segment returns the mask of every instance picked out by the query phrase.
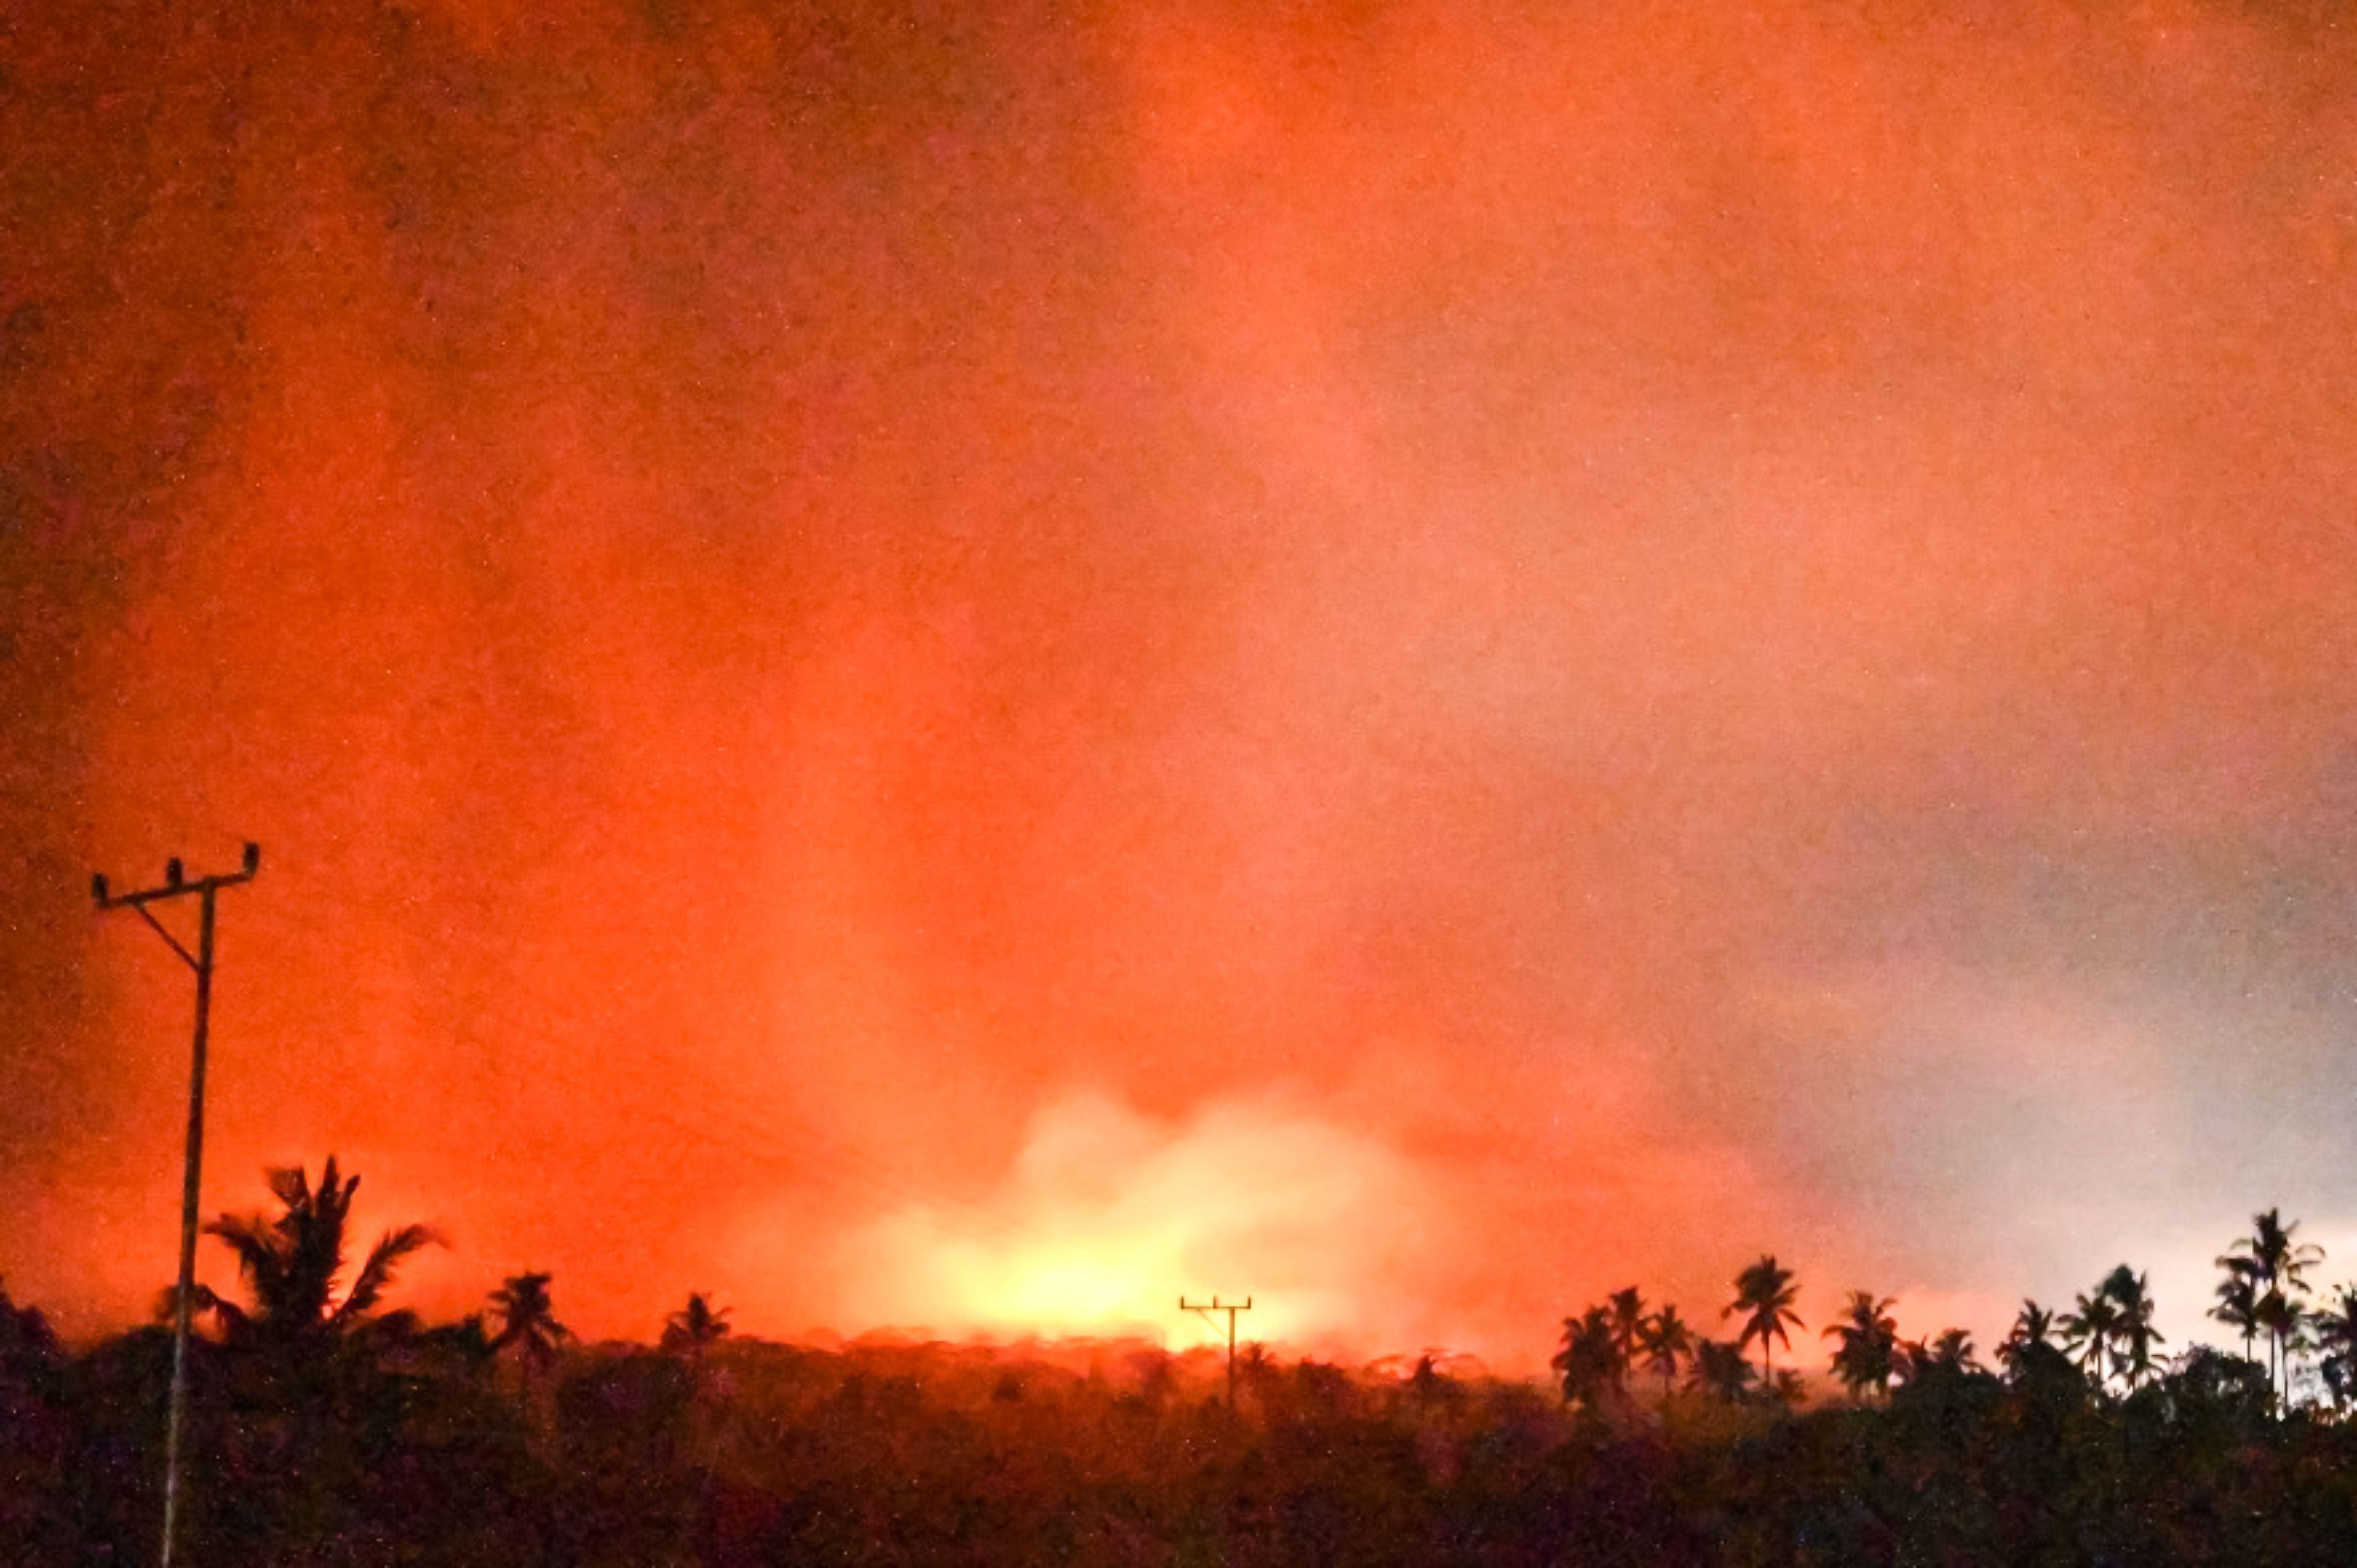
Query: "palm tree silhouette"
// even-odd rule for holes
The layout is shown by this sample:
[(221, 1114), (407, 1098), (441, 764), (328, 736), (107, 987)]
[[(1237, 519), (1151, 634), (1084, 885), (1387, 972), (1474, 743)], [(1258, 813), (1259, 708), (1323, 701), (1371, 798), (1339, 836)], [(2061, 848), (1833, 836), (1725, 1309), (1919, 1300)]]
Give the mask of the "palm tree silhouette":
[(2068, 1361), (2052, 1342), (2058, 1326), (2054, 1312), (2026, 1297), (2009, 1333), (1996, 1348), (1995, 1355), (2017, 1384), (2036, 1376), (2042, 1367), (2068, 1367)]
[(1773, 1255), (1765, 1255), (1738, 1276), (1736, 1300), (1722, 1312), (1723, 1318), (1741, 1312), (1747, 1315), (1736, 1344), (1738, 1349), (1758, 1337), (1763, 1349), (1763, 1383), (1773, 1385), (1771, 1337), (1790, 1345), (1786, 1326), (1805, 1326), (1791, 1308), (1795, 1297), (1792, 1272), (1778, 1266)]
[(2302, 1300), (2290, 1295), (2281, 1286), (2268, 1289), (2259, 1299), (2253, 1313), (2255, 1325), (2269, 1336), (2273, 1359), (2277, 1371), (2270, 1379), (2271, 1390), (2280, 1384), (2279, 1396), (2287, 1402), (2294, 1352), (2306, 1348), (2305, 1329), (2310, 1317)]
[(1876, 1299), (1870, 1291), (1853, 1290), (1848, 1297), (1848, 1320), (1822, 1329), (1821, 1337), (1840, 1339), (1831, 1362), (1835, 1373), (1854, 1396), (1871, 1390), (1887, 1392), (1895, 1364), (1898, 1342), (1896, 1323), (1888, 1314), (1896, 1298)]
[(1741, 1402), (1756, 1375), (1742, 1353), (1741, 1346), (1706, 1338), (1696, 1341), (1690, 1374), (1690, 1386), (1729, 1403)]
[(349, 1288), (338, 1293), (347, 1249), (350, 1207), (361, 1177), (341, 1176), (335, 1155), (328, 1156), (315, 1189), (302, 1166), (268, 1169), (268, 1184), (284, 1209), (278, 1217), (221, 1215), (203, 1228), (231, 1249), (253, 1305), (247, 1311), (206, 1292), (203, 1300), (232, 1335), (249, 1335), (258, 1341), (285, 1347), (332, 1339), (361, 1326), (389, 1287), (402, 1260), (442, 1239), (427, 1226), (413, 1224), (387, 1230), (371, 1249)]
[(2057, 1325), (2065, 1344), (2078, 1352), (2078, 1363), (2083, 1370), (2092, 1372), (2099, 1386), (2109, 1378), (2115, 1345), (2119, 1327), (2118, 1306), (2110, 1294), (2099, 1287), (2093, 1296), (2083, 1294), (2077, 1295), (2074, 1312), (2064, 1316)]
[(1631, 1286), (1614, 1293), (1608, 1299), (1612, 1345), (1615, 1352), (1615, 1382), (1621, 1383), (1628, 1369), (1635, 1364), (1645, 1317), (1642, 1300), (1638, 1287)]
[(1692, 1356), (1695, 1342), (1690, 1326), (1681, 1318), (1674, 1305), (1667, 1304), (1642, 1323), (1637, 1343), (1644, 1354), (1647, 1367), (1659, 1372), (1663, 1381), (1663, 1408), (1666, 1412), (1675, 1371), (1681, 1359)]
[(1895, 1371), (1899, 1380), (1914, 1390), (1943, 1385), (1953, 1388), (1962, 1380), (1983, 1374), (1984, 1369), (1977, 1361), (1969, 1331), (1952, 1326), (1930, 1341), (1919, 1339), (1906, 1341), (1898, 1346)]
[(660, 1342), (665, 1350), (686, 1350), (692, 1361), (699, 1361), (704, 1350), (732, 1332), (727, 1319), (730, 1308), (714, 1309), (704, 1293), (691, 1293), (684, 1308), (668, 1317)]
[(708, 1505), (711, 1479), (710, 1468), (711, 1424), (706, 1406), (703, 1359), (705, 1350), (731, 1333), (727, 1308), (715, 1310), (704, 1292), (691, 1292), (684, 1308), (668, 1317), (660, 1343), (664, 1350), (686, 1352), (691, 1403), (688, 1441), (699, 1471), (696, 1509), (682, 1521), (683, 1545), (693, 1533), (695, 1522)]
[(2334, 1293), (2330, 1306), (2316, 1313), (2312, 1319), (2321, 1357), (2320, 1370), (2337, 1406), (2345, 1406), (2357, 1393), (2357, 1285), (2344, 1284)]
[(1997, 1352), (2001, 1360), (2009, 1363), (2018, 1359), (2020, 1352), (2034, 1347), (2050, 1345), (2055, 1330), (2056, 1319), (2052, 1311), (2030, 1298), (2024, 1298), (2015, 1322)]
[(2253, 1359), (2254, 1340), (2259, 1328), (2259, 1298), (2255, 1266), (2248, 1257), (2231, 1254), (2215, 1259), (2216, 1264), (2226, 1273), (2213, 1294), (2217, 1304), (2208, 1312), (2210, 1316), (2240, 1331), (2244, 1345), (2244, 1359)]
[(2151, 1355), (2153, 1346), (2166, 1342), (2153, 1326), (2154, 1304), (2147, 1294), (2146, 1277), (2136, 1273), (2124, 1262), (2108, 1274), (2100, 1288), (2115, 1308), (2113, 1336), (2116, 1349), (2115, 1360), (2131, 1391), (2155, 1374)]
[(1955, 1326), (1943, 1331), (1930, 1348), (1930, 1363), (1940, 1369), (1963, 1373), (1974, 1373), (1981, 1370), (1969, 1331)]
[[(2300, 1293), (2306, 1287), (2305, 1271), (2324, 1259), (2322, 1248), (2294, 1241), (2298, 1221), (2282, 1222), (2277, 1208), (2255, 1215), (2253, 1234), (2235, 1242), (2259, 1295), (2253, 1316), (2271, 1336), (2271, 1380), (2281, 1384), (2285, 1397), (2288, 1392), (2287, 1344), (2297, 1333), (2301, 1320)], [(2270, 1292), (2280, 1299), (2270, 1305)]]
[(490, 1302), (501, 1319), (501, 1327), (490, 1343), (494, 1355), (516, 1346), (524, 1367), (525, 1392), (529, 1394), (533, 1372), (544, 1369), (553, 1360), (559, 1346), (573, 1337), (572, 1331), (554, 1317), (549, 1286), (554, 1275), (545, 1272), (529, 1272), (506, 1278), (500, 1289), (490, 1294)]
[(1621, 1388), (1623, 1369), (1613, 1331), (1612, 1314), (1607, 1306), (1590, 1306), (1581, 1317), (1566, 1319), (1563, 1344), (1549, 1364), (1559, 1373), (1564, 1399), (1592, 1412), (1601, 1408), (1603, 1393)]

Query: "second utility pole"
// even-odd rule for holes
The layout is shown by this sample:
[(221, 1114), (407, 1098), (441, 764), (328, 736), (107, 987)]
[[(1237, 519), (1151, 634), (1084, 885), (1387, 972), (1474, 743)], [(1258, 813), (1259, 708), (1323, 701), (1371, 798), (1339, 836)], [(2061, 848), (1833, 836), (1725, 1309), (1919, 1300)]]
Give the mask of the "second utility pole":
[[(260, 865), (259, 845), (245, 844), (241, 872), (186, 882), (178, 858), (167, 862), (165, 886), (112, 897), (103, 875), (92, 878), (92, 894), (99, 911), (131, 907), (196, 973), (196, 1008), (184, 1174), (181, 1238), (167, 1423), (161, 1568), (171, 1568), (178, 1497), (179, 1455), (187, 1394), (187, 1346), (190, 1332), (200, 1179), (204, 1100), (217, 891), (253, 880)], [(201, 897), (197, 953), (192, 954), (148, 909), (147, 904), (194, 893)]]
[(1250, 1296), (1242, 1304), (1222, 1304), (1215, 1293), (1209, 1304), (1190, 1304), (1182, 1294), (1178, 1303), (1180, 1309), (1196, 1313), (1208, 1323), (1213, 1323), (1211, 1315), (1215, 1312), (1225, 1312), (1227, 1316), (1227, 1402), (1232, 1412), (1235, 1409), (1235, 1369), (1236, 1313), (1250, 1309), (1253, 1304)]

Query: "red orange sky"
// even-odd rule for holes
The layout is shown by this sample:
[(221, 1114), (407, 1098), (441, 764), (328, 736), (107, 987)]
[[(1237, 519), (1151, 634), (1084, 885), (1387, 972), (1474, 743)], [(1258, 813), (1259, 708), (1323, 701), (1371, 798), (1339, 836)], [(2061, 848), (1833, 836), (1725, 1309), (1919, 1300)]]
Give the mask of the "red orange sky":
[(1189, 1292), (1255, 1293), (1262, 1332), (1372, 1351), (1445, 1344), (1534, 1363), (1568, 1311), (1632, 1280), (1709, 1313), (1760, 1250), (1799, 1268), (1813, 1323), (1851, 1284), (1994, 1335), (2018, 1294), (2068, 1297), (2124, 1257), (2147, 1267), (2180, 1339), (2252, 1210), (2280, 1202), (2354, 1274), (2357, 840), (2357, 41), (2330, 6), (1126, 6), (400, 5), (31, 7), (0, 24), (0, 1277), (84, 1333), (137, 1316), (172, 1271), (188, 986), (148, 933), (89, 911), (85, 879), (268, 847), (264, 875), (224, 902), (208, 1208), (259, 1204), (261, 1165), (341, 1154), (372, 1221), (433, 1219), (456, 1244), (414, 1272), (410, 1300), (452, 1313), (522, 1267), (553, 1270), (560, 1315), (588, 1333), (650, 1334), (691, 1287), (716, 1292), (747, 1329), (1109, 1326)]

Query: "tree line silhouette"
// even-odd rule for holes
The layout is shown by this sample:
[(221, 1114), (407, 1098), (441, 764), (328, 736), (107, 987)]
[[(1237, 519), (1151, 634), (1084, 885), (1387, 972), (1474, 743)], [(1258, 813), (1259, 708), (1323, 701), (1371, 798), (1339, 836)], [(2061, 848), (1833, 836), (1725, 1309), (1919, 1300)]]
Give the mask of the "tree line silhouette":
[[(1058, 1353), (931, 1345), (784, 1346), (733, 1333), (727, 1310), (699, 1291), (662, 1324), (655, 1345), (584, 1345), (559, 1318), (549, 1273), (509, 1274), (475, 1314), (435, 1326), (387, 1303), (403, 1264), (441, 1239), (426, 1226), (395, 1226), (361, 1249), (350, 1215), (358, 1180), (329, 1160), (315, 1185), (302, 1169), (270, 1172), (276, 1215), (221, 1216), (206, 1230), (238, 1262), (238, 1299), (199, 1296), (205, 1337), (193, 1348), (186, 1560), (194, 1564), (771, 1564), (794, 1563), (2321, 1563), (2357, 1560), (2357, 1291), (2311, 1303), (2307, 1281), (2323, 1258), (2271, 1209), (2224, 1256), (2213, 1316), (2242, 1337), (2242, 1356), (2198, 1346), (2165, 1359), (2146, 1277), (2123, 1264), (2062, 1312), (2028, 1301), (1986, 1367), (1964, 1330), (1901, 1337), (1890, 1298), (1856, 1290), (1818, 1334), (1837, 1395), (1792, 1367), (1797, 1279), (1771, 1255), (1739, 1273), (1712, 1337), (1631, 1286), (1565, 1322), (1556, 1390), (1543, 1390), (1434, 1350), (1353, 1369), (1243, 1347), (1232, 1407), (1217, 1356), (1120, 1344)], [(0, 1297), (0, 1563), (145, 1562), (154, 1549), (169, 1333), (153, 1325), (70, 1353), (38, 1310)]]
[[(1788, 1329), (1800, 1326), (1793, 1273), (1767, 1254), (1740, 1273), (1720, 1317), (1738, 1319), (1736, 1337), (1725, 1342), (1696, 1336), (1672, 1304), (1648, 1313), (1639, 1287), (1627, 1287), (1564, 1323), (1562, 1344), (1552, 1360), (1566, 1402), (1598, 1415), (1630, 1407), (1629, 1378), (1639, 1369), (1662, 1379), (1663, 1410), (1682, 1368), (1690, 1390), (1730, 1404), (1756, 1399), (1792, 1407), (1807, 1397), (1803, 1380), (1792, 1369), (1773, 1367), (1773, 1348), (1791, 1344)], [(2357, 1402), (2357, 1285), (2341, 1284), (2321, 1304), (2309, 1300), (2308, 1273), (2324, 1261), (2322, 1248), (2295, 1240), (2298, 1225), (2272, 1208), (2254, 1216), (2253, 1231), (2215, 1260), (2222, 1275), (2209, 1316), (2242, 1333), (2244, 1356), (2222, 1359), (2209, 1347), (2195, 1347), (2185, 1355), (2211, 1358), (2238, 1379), (2262, 1379), (2271, 1404), (2281, 1410), (2293, 1402), (2296, 1374), (2310, 1357), (2326, 1402), (2339, 1413)], [(2114, 1268), (2064, 1314), (2026, 1298), (1996, 1354), (2003, 1377), (2017, 1382), (2073, 1372), (2093, 1391), (2136, 1391), (2164, 1374), (2147, 1278), (2125, 1262)], [(1821, 1329), (1821, 1338), (1834, 1341), (1828, 1370), (1848, 1396), (1857, 1400), (1887, 1399), (1892, 1388), (1931, 1378), (1994, 1376), (1977, 1360), (1969, 1332), (1953, 1326), (1926, 1339), (1901, 1339), (1892, 1312), (1897, 1300), (1852, 1289), (1841, 1320)], [(1745, 1357), (1755, 1340), (1761, 1355), (1756, 1373)], [(2263, 1365), (2252, 1354), (2263, 1334), (2269, 1352)]]

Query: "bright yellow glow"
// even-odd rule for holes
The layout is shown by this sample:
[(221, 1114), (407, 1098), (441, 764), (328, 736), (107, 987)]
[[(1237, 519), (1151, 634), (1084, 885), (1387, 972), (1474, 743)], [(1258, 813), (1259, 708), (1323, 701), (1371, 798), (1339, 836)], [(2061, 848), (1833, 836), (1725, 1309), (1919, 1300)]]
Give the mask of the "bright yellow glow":
[(1313, 1120), (1260, 1110), (1214, 1112), (1183, 1127), (1154, 1122), (1102, 1099), (1082, 1096), (1046, 1112), (1006, 1187), (991, 1204), (975, 1208), (915, 1208), (893, 1215), (867, 1232), (855, 1273), (866, 1283), (853, 1316), (866, 1322), (1003, 1336), (1143, 1337), (1177, 1348), (1224, 1340), (1226, 1327), (1179, 1309), (1178, 1300), (1254, 1300), (1237, 1324), (1238, 1338), (1304, 1346), (1368, 1327), (1365, 1307), (1388, 1294), (1369, 1277), (1385, 1245), (1417, 1230), (1408, 1183), (1390, 1155)]
[(1122, 1238), (1105, 1236), (1013, 1246), (1004, 1251), (977, 1246), (951, 1248), (942, 1260), (952, 1299), (963, 1315), (991, 1328), (1071, 1334), (1166, 1324), (1177, 1309), (1167, 1282), (1181, 1277), (1177, 1237), (1150, 1233)]

